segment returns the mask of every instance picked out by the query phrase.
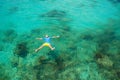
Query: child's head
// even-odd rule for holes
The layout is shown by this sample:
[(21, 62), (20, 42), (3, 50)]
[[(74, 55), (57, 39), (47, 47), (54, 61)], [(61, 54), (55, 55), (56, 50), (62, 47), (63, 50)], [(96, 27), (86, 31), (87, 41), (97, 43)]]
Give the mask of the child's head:
[(48, 38), (49, 37), (46, 33), (45, 37)]

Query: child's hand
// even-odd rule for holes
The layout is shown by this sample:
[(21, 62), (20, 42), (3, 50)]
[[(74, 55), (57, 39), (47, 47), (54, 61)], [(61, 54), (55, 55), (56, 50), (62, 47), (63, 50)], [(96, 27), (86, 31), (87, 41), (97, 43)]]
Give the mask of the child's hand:
[(38, 40), (40, 38), (34, 38)]
[(38, 40), (42, 40), (42, 38), (35, 38)]
[(56, 36), (58, 38), (61, 36)]

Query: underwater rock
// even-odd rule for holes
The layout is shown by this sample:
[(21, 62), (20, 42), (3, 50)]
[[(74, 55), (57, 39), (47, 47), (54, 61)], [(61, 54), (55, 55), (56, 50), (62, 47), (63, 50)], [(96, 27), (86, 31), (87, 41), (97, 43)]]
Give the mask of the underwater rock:
[(120, 79), (120, 70), (117, 70), (116, 73), (118, 78)]
[(93, 35), (89, 34), (83, 34), (83, 36), (82, 34), (80, 38), (84, 39), (85, 40), (93, 40), (94, 36), (93, 38)]
[(71, 38), (71, 41), (70, 39), (67, 45), (67, 48), (69, 49), (67, 49), (69, 53), (71, 53), (77, 50), (77, 45), (75, 43), (77, 42), (76, 39), (72, 38), (74, 39)]
[[(44, 56), (39, 57), (37, 61), (38, 61), (37, 65), (33, 66), (33, 70), (36, 70), (33, 72), (36, 72), (36, 79), (39, 80), (57, 80), (55, 79), (62, 80), (77, 80), (78, 78), (77, 79), (75, 74), (76, 72), (75, 68), (76, 70), (75, 66), (76, 67), (78, 63), (76, 63), (73, 59), (73, 62), (71, 58), (73, 57), (73, 56), (66, 54), (60, 53), (62, 54), (56, 54), (58, 55), (54, 56), (53, 57), (52, 51), (50, 57), (51, 55), (53, 59), (49, 59), (49, 57)], [(79, 60), (78, 62), (80, 63)]]
[(104, 55), (104, 57), (98, 59), (97, 62), (99, 64), (105, 67), (112, 67), (113, 66), (113, 62), (111, 61), (109, 57)]
[(65, 17), (61, 17), (63, 18), (59, 18), (59, 20), (61, 21), (61, 25), (63, 21), (63, 24), (71, 21), (72, 21), (72, 19)]
[(49, 58), (48, 60), (46, 56), (40, 56), (38, 60), (39, 64), (47, 64), (49, 62)]
[(103, 58), (103, 54), (101, 53), (96, 53), (94, 57), (96, 59), (98, 59), (101, 58), (99, 59)]
[(11, 66), (13, 67), (17, 67), (19, 64), (19, 58), (17, 57), (12, 57), (11, 60)]
[(108, 53), (109, 45), (109, 43), (105, 43), (99, 44), (98, 42), (98, 51), (104, 54)]
[(12, 62), (12, 67), (17, 67), (18, 65), (17, 61), (16, 63), (15, 61), (13, 64)]
[(15, 49), (14, 54), (20, 57), (24, 57), (22, 58), (26, 57), (29, 52), (27, 47), (27, 43), (26, 42), (22, 42), (18, 44), (17, 44)]
[(114, 68), (109, 68), (111, 69), (103, 69), (99, 72), (103, 74), (101, 75), (105, 75), (104, 79), (105, 77), (105, 80), (120, 80), (118, 79), (117, 79), (117, 75), (116, 75), (114, 70), (112, 69)]
[(120, 3), (120, 0), (108, 0), (111, 2), (115, 4)]
[(43, 17), (48, 17), (59, 18), (64, 17), (66, 15), (65, 11), (53, 10), (51, 11), (50, 11), (40, 16)]
[(12, 14), (16, 13), (19, 9), (19, 7), (15, 6), (8, 9), (8, 14)]
[(36, 34), (40, 34), (42, 30), (39, 28), (35, 28), (37, 29), (32, 29), (31, 32), (32, 35), (33, 33)]
[(64, 70), (65, 66), (66, 65), (62, 62), (64, 61), (62, 57), (57, 57), (56, 59), (55, 57), (56, 68), (61, 71), (62, 70)]
[(0, 46), (0, 51), (3, 51), (4, 47), (1, 43)]
[(68, 32), (71, 31), (71, 27), (69, 26), (65, 26), (61, 29)]
[(68, 47), (70, 51), (76, 51), (77, 50), (77, 46), (74, 44), (70, 44), (70, 46)]
[(38, 0), (41, 1), (48, 1), (46, 0)]
[[(100, 34), (96, 36), (96, 39), (95, 39), (98, 44), (98, 51), (104, 53), (102, 54), (107, 53), (108, 53), (108, 50), (111, 42), (112, 43), (115, 39), (116, 41), (116, 35), (114, 34), (116, 34), (114, 29), (111, 28), (107, 29), (109, 28), (106, 29)], [(101, 38), (101, 36), (102, 36), (102, 37)]]
[(41, 69), (41, 67), (49, 64), (55, 65), (56, 63), (50, 59), (45, 56), (41, 56), (37, 59), (36, 64), (33, 68), (34, 69)]
[(59, 52), (58, 54), (59, 51), (58, 50), (52, 51), (51, 50), (46, 54), (48, 55), (50, 60), (54, 60), (57, 56), (58, 58)]
[(17, 36), (17, 32), (16, 34), (15, 30), (11, 29), (8, 30), (4, 32), (5, 37), (4, 37), (3, 41), (8, 42), (12, 42)]
[[(108, 29), (104, 31), (104, 35), (105, 39), (108, 39), (109, 41), (112, 40), (116, 39), (116, 33), (114, 29)], [(109, 39), (110, 39), (111, 40), (109, 40)]]
[(3, 64), (0, 64), (0, 80), (11, 80), (9, 76), (8, 75), (10, 74), (7, 74), (6, 69)]
[(13, 35), (15, 32), (16, 31), (12, 29), (10, 29), (8, 30), (4, 33), (7, 37), (8, 36)]
[(39, 57), (38, 62), (40, 63), (36, 63), (38, 64), (33, 67), (33, 68), (36, 72), (37, 70), (36, 76), (37, 80), (56, 80), (58, 78), (58, 74), (62, 72), (63, 70), (64, 72), (65, 67), (64, 60), (63, 56), (64, 57), (63, 55), (62, 58), (60, 54), (59, 56), (51, 57), (55, 59), (50, 59), (44, 56)]
[[(55, 69), (55, 63), (51, 61), (48, 60), (47, 61), (45, 61), (46, 59), (45, 57), (41, 57), (40, 61), (42, 61), (43, 62), (34, 66), (33, 68), (36, 71), (36, 78), (37, 80), (55, 80), (55, 76), (54, 76), (56, 71), (56, 69)], [(44, 62), (45, 61), (45, 63)], [(44, 61), (43, 60), (44, 60)]]
[(115, 33), (116, 30), (109, 28), (110, 29), (105, 29), (101, 34), (97, 36), (97, 42), (100, 44), (109, 43), (116, 39), (116, 31)]
[[(79, 71), (78, 71), (78, 67), (77, 67), (78, 65), (74, 66), (65, 68), (64, 70), (56, 73), (57, 75), (56, 75), (58, 80), (82, 80), (82, 79), (80, 79), (81, 67), (79, 66)], [(84, 79), (83, 79), (84, 80)]]

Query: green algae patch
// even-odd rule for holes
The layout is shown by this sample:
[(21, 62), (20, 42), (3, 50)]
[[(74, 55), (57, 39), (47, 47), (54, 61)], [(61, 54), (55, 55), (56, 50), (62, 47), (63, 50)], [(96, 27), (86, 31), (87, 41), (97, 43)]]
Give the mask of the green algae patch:
[(8, 73), (7, 72), (5, 66), (4, 68), (4, 64), (0, 64), (0, 80), (11, 80)]

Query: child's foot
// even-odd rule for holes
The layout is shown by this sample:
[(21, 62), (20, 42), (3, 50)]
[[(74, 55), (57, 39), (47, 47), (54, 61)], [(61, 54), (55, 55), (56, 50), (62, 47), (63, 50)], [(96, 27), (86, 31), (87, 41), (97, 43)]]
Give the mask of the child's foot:
[(38, 52), (38, 49), (35, 49), (35, 52)]
[(50, 50), (54, 50), (56, 48), (54, 47)]

